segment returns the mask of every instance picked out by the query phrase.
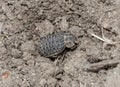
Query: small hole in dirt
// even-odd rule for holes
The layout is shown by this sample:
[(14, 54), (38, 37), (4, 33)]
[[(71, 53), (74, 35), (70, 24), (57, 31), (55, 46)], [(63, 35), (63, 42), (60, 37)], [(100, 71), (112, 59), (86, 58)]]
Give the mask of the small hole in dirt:
[(17, 68), (17, 66), (13, 66), (10, 68), (15, 69)]
[(114, 65), (108, 65), (104, 66), (104, 69), (107, 70), (115, 68), (117, 65), (116, 64)]
[(66, 2), (70, 0), (65, 0)]
[(49, 57), (51, 61), (55, 61), (56, 58), (50, 57)]
[(114, 46), (109, 44), (104, 48), (104, 49), (108, 51), (113, 50), (111, 49), (115, 47)]
[(8, 6), (13, 5), (12, 3), (7, 3)]
[(22, 6), (26, 7), (24, 6), (28, 7), (28, 5), (23, 3), (20, 5)]

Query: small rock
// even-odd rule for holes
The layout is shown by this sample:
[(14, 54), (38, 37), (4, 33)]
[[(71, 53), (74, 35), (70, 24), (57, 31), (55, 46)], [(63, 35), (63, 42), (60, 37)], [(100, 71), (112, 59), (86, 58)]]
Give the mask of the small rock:
[(5, 79), (7, 79), (9, 77), (10, 73), (9, 71), (4, 71), (2, 74), (2, 78)]

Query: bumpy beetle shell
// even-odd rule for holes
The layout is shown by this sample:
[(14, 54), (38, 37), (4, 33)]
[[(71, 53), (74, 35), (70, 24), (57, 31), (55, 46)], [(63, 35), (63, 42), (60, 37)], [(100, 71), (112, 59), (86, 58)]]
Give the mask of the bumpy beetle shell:
[(65, 39), (66, 35), (69, 36), (67, 35), (74, 37), (74, 38), (69, 37), (71, 38), (67, 39), (66, 40), (71, 40), (71, 42), (73, 38), (73, 40), (74, 42), (76, 37), (71, 34), (70, 33), (61, 31), (61, 32), (56, 33), (47, 35), (47, 36), (41, 38), (40, 43), (39, 41), (39, 46), (38, 50), (41, 56), (48, 57), (53, 57), (61, 53), (65, 50), (66, 46), (66, 45), (65, 41), (66, 43)]

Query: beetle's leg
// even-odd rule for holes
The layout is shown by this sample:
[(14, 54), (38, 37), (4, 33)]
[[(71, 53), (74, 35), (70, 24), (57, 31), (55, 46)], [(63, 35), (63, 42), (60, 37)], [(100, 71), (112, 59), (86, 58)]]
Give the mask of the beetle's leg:
[(58, 66), (62, 65), (65, 58), (65, 55), (67, 51), (66, 50), (62, 53), (60, 53), (62, 54), (58, 56), (54, 62), (56, 66)]

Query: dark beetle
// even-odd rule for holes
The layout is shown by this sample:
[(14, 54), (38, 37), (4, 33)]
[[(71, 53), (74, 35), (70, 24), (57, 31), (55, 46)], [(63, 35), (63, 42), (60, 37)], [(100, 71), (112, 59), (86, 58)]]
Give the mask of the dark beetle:
[(66, 47), (67, 48), (74, 49), (76, 46), (77, 48), (78, 40), (77, 42), (77, 37), (76, 37), (69, 32), (61, 31), (60, 32), (52, 34), (48, 34), (47, 36), (41, 38), (41, 39), (38, 46), (38, 50), (41, 55), (41, 56), (48, 57), (55, 57), (64, 51)]

